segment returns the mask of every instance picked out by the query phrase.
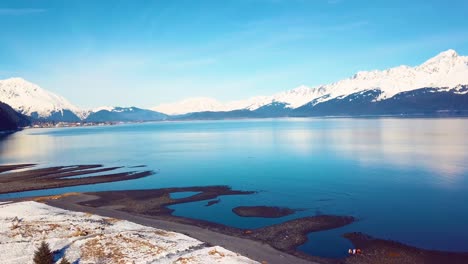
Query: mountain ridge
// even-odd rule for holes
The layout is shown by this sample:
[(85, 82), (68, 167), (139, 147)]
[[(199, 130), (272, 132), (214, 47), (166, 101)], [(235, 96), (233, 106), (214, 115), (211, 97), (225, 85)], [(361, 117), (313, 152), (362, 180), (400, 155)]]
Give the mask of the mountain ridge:
[[(403, 65), (383, 70), (360, 71), (348, 78), (328, 84), (310, 87), (304, 85), (268, 96), (257, 96), (246, 99), (222, 103), (213, 98), (205, 97), (190, 98), (176, 103), (162, 104), (158, 107), (147, 109), (133, 107), (100, 107), (90, 110), (82, 110), (63, 97), (46, 90), (33, 83), (20, 78), (11, 78), (0, 81), (0, 100), (5, 102), (18, 112), (29, 117), (36, 121), (69, 122), (87, 121), (91, 122), (124, 121), (154, 121), (171, 119), (210, 118), (232, 118), (273, 117), (313, 115), (319, 112), (325, 115), (337, 112), (330, 109), (328, 113), (323, 112), (324, 106), (333, 103), (346, 109), (357, 101), (363, 102), (359, 107), (362, 114), (382, 113), (376, 108), (383, 107), (388, 110), (389, 105), (399, 106), (395, 103), (378, 104), (374, 102), (387, 101), (398, 95), (398, 100), (408, 101), (407, 95), (420, 97), (428, 103), (435, 104), (441, 111), (448, 106), (443, 100), (454, 100), (460, 109), (464, 109), (466, 105), (460, 104), (468, 94), (466, 87), (468, 83), (468, 56), (461, 56), (454, 50), (450, 49), (439, 54), (414, 67)], [(367, 112), (362, 108), (363, 104), (370, 107)], [(426, 112), (417, 102), (420, 107), (418, 111)], [(434, 92), (440, 96), (428, 95)], [(345, 105), (343, 100), (349, 100)], [(363, 99), (359, 96), (368, 96)], [(367, 100), (372, 97), (371, 102)]]
[(68, 121), (61, 118), (78, 120), (82, 118), (82, 111), (77, 107), (61, 96), (46, 90), (37, 85), (19, 77), (15, 77), (2, 80), (0, 80), (0, 100), (6, 103), (18, 112), (25, 115), (30, 116), (36, 119), (50, 119), (51, 117), (56, 121)]
[[(454, 49), (449, 49), (427, 60), (421, 64), (413, 67), (403, 65), (383, 70), (360, 71), (348, 78), (327, 84), (313, 87), (302, 85), (293, 89), (282, 92), (269, 96), (259, 96), (243, 100), (230, 102), (223, 104), (212, 98), (208, 98), (215, 107), (202, 107), (203, 101), (199, 101), (196, 112), (209, 111), (228, 111), (244, 109), (255, 110), (263, 106), (276, 102), (284, 103), (290, 108), (297, 108), (314, 100), (327, 95), (329, 95), (315, 102), (320, 103), (340, 96), (347, 95), (357, 92), (372, 89), (379, 89), (384, 92), (375, 100), (382, 100), (390, 98), (399, 93), (426, 87), (447, 87), (452, 88), (458, 85), (468, 84), (468, 56), (460, 56)], [(177, 102), (173, 104), (164, 104), (163, 108), (157, 106), (150, 109), (168, 114), (174, 114), (176, 109), (178, 114), (183, 114), (190, 113), (193, 109), (180, 109), (185, 106)], [(191, 100), (190, 98), (183, 101)]]

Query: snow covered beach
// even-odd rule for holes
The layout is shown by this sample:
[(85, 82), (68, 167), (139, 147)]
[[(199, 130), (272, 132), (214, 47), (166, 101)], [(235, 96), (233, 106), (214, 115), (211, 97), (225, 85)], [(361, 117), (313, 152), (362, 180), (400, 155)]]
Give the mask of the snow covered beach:
[(68, 211), (33, 201), (26, 201), (12, 203), (4, 202), (0, 204), (0, 255), (4, 264), (27, 263), (33, 263), (33, 253), (42, 241), (47, 241), (58, 259), (64, 256), (73, 263), (114, 263), (259, 263), (218, 246), (209, 246), (203, 242), (182, 234), (144, 226), (127, 221), (85, 213)]

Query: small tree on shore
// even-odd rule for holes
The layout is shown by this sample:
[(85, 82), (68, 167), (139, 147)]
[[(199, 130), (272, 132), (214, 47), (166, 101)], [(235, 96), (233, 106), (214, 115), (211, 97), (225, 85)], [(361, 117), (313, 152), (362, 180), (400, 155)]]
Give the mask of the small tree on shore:
[(71, 264), (66, 257), (63, 257), (60, 263), (58, 264)]
[(44, 241), (43, 241), (40, 246), (37, 250), (34, 255), (34, 264), (53, 264), (54, 262), (54, 258), (53, 254), (50, 249), (48, 243), (47, 243)]

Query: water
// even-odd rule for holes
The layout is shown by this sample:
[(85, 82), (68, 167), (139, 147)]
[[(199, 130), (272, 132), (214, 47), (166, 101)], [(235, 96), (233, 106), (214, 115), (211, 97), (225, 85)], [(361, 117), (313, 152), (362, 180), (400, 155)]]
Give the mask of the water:
[[(144, 164), (150, 169), (159, 170), (158, 174), (146, 178), (129, 181), (5, 195), (0, 198), (61, 193), (61, 192), (136, 189), (209, 185), (229, 185), (236, 189), (260, 191), (255, 195), (223, 196), (218, 204), (206, 208), (206, 201), (173, 206), (176, 215), (187, 216), (244, 228), (255, 228), (299, 217), (320, 214), (351, 215), (358, 218), (357, 222), (339, 229), (309, 234), (309, 242), (299, 248), (308, 253), (331, 257), (344, 256), (351, 243), (340, 236), (345, 232), (359, 231), (381, 238), (395, 240), (423, 248), (456, 251), (468, 251), (468, 206), (468, 119), (393, 119), (389, 118), (363, 119), (284, 119), (148, 123), (101, 127), (43, 129), (29, 129), (0, 139), (0, 163), (37, 163), (41, 166), (89, 164), (103, 164), (107, 166), (136, 166)], [(241, 218), (230, 211), (238, 205), (273, 205), (306, 210), (279, 219)]]

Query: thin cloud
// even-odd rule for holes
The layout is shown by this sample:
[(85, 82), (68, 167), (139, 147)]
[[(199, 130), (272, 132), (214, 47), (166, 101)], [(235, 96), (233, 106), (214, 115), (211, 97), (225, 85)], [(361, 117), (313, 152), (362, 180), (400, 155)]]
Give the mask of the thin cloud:
[(0, 8), (0, 15), (25, 15), (42, 13), (47, 11), (47, 9), (35, 8)]

